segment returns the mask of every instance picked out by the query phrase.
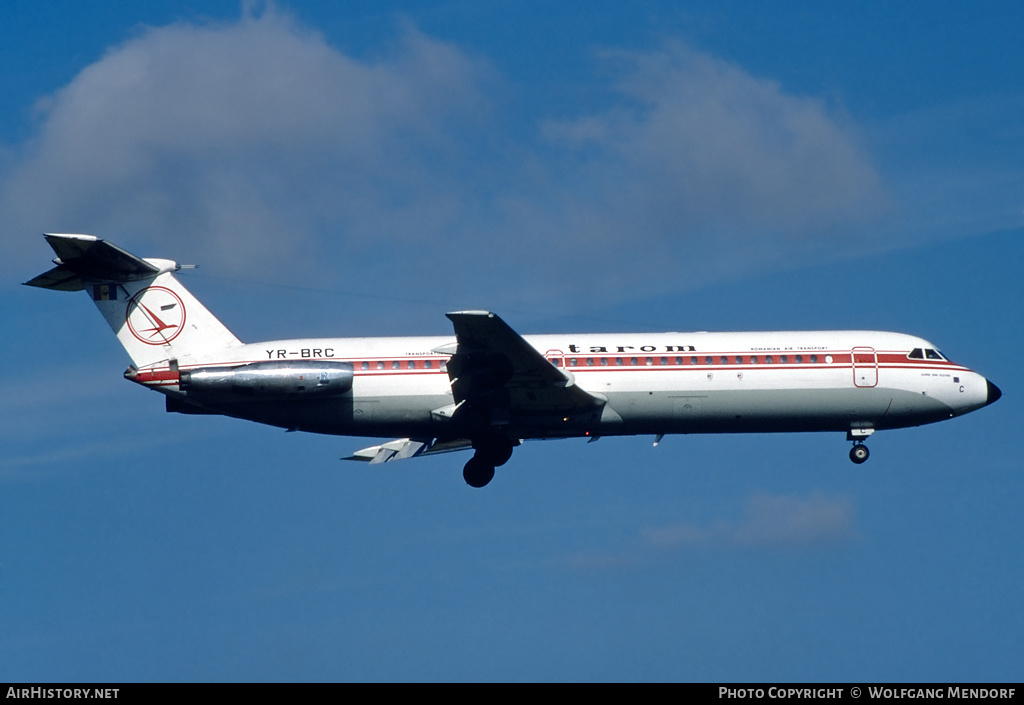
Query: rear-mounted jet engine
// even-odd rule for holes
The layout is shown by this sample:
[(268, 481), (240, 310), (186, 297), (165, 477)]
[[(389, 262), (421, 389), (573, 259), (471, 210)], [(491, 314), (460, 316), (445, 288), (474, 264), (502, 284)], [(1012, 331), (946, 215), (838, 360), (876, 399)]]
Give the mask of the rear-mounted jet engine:
[(179, 388), (189, 397), (200, 399), (225, 399), (241, 397), (280, 398), (299, 396), (333, 396), (345, 394), (352, 389), (353, 377), (353, 367), (351, 363), (336, 361), (268, 361), (247, 364), (235, 367), (210, 367), (181, 370), (179, 374)]

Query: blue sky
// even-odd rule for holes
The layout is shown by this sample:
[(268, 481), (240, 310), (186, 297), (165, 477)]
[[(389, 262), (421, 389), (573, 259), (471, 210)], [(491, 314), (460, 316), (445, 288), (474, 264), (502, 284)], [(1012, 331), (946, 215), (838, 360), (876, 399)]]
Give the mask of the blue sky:
[[(3, 345), (0, 349), (0, 681), (395, 680), (1020, 681), (1023, 467), (1015, 435), (1024, 416), (1018, 367), (1024, 252), (1024, 57), (1017, 46), (1024, 14), (1016, 3), (858, 3), (847, 8), (773, 2), (770, 12), (746, 3), (277, 3), (11, 3), (0, 9), (0, 219)], [(120, 379), (128, 360), (86, 297), (21, 287), (49, 265), (45, 231), (92, 232), (137, 253), (202, 265), (182, 279), (243, 341), (317, 335), (449, 334), (445, 310), (492, 307), (520, 332), (868, 328), (919, 334), (1003, 388), (999, 404), (940, 425), (875, 434), (869, 463), (854, 467), (840, 435), (696, 436), (537, 443), (524, 445), (483, 492), (464, 486), (459, 455), (372, 468), (338, 461), (366, 440), (296, 434), (229, 419), (166, 415), (160, 398)]]

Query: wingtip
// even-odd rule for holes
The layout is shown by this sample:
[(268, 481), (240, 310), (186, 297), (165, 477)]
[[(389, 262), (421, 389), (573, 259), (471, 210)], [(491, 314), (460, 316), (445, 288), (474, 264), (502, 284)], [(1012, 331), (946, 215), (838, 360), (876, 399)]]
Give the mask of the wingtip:
[(96, 236), (85, 234), (61, 233), (43, 233), (43, 237), (46, 238), (74, 239), (92, 242), (96, 242), (100, 239)]

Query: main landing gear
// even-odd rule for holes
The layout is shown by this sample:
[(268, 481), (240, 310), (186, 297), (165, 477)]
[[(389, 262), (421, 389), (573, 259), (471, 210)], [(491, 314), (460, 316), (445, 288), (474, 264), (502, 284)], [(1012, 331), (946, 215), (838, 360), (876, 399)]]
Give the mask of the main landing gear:
[(495, 467), (489, 464), (475, 455), (465, 464), (463, 475), (467, 484), (475, 488), (480, 488), (485, 486), (493, 479), (495, 472)]
[(861, 441), (856, 441), (849, 454), (852, 462), (856, 464), (862, 464), (869, 458), (869, 449)]
[(496, 467), (503, 465), (510, 459), (516, 443), (507, 438), (501, 436), (489, 437), (491, 438), (475, 439), (472, 444), (476, 454), (465, 464), (463, 475), (467, 484), (475, 488), (480, 488), (485, 486), (493, 479)]

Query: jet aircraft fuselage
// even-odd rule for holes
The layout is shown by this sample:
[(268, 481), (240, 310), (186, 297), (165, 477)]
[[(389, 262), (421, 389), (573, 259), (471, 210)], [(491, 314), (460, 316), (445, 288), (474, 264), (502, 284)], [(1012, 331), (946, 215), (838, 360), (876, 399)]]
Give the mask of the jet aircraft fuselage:
[[(615, 346), (602, 344), (608, 335), (524, 336), (524, 340), (577, 386), (604, 401), (600, 409), (568, 414), (557, 408), (521, 414), (511, 407), (500, 425), (513, 436), (550, 438), (645, 434), (879, 430), (914, 426), (950, 418), (985, 406), (994, 394), (983, 376), (945, 358), (930, 342), (910, 335), (873, 331), (811, 331), (619, 335)], [(433, 411), (455, 405), (448, 365), (451, 354), (431, 352), (457, 343), (452, 337), (301, 339), (244, 345), (206, 356), (177, 358), (177, 372), (161, 362), (131, 373), (132, 380), (171, 395), (182, 394), (180, 377), (191, 370), (234, 369), (259, 363), (281, 363), (318, 370), (317, 363), (351, 365), (351, 390), (341, 398), (317, 394), (316, 386), (263, 401), (246, 392), (200, 402), (203, 408), (291, 429), (352, 436), (445, 436), (460, 428), (459, 420)], [(516, 380), (524, 397), (531, 394), (531, 380)], [(188, 410), (189, 392), (185, 392), (175, 410)]]
[(61, 290), (87, 290), (134, 362), (124, 376), (165, 395), (168, 412), (221, 414), (295, 430), (353, 436), (404, 436), (357, 452), (351, 459), (381, 463), (415, 456), (472, 448), (475, 452), (463, 471), (468, 484), (484, 486), (522, 440), (648, 434), (724, 433), (818, 431), (843, 432), (854, 444), (849, 457), (859, 464), (868, 458), (864, 440), (876, 431), (928, 424), (964, 414), (996, 401), (1002, 392), (979, 374), (946, 358), (932, 343), (912, 335), (866, 330), (588, 334), (520, 336), (495, 314), (484, 310), (447, 313), (455, 330), (445, 337), (317, 338), (243, 344), (184, 288), (173, 274), (179, 267), (173, 261), (139, 258), (89, 235), (46, 235), (58, 255), (57, 266), (27, 284)]

